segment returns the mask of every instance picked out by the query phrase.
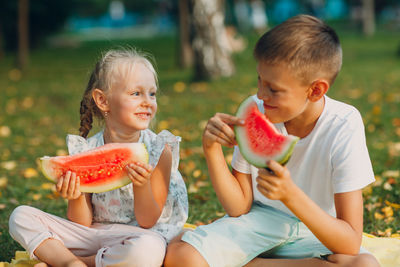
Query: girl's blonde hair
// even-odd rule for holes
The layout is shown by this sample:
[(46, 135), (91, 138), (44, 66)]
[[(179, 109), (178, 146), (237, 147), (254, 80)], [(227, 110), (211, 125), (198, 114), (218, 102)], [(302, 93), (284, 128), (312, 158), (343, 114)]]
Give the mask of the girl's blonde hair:
[(99, 89), (106, 93), (113, 88), (114, 84), (122, 77), (124, 77), (131, 72), (136, 63), (140, 63), (147, 67), (153, 74), (158, 88), (158, 83), (157, 74), (152, 63), (155, 60), (148, 54), (140, 52), (132, 48), (126, 49), (110, 50), (104, 54), (100, 60), (96, 63), (95, 67), (90, 76), (89, 81), (80, 104), (80, 129), (79, 127), (80, 136), (86, 138), (91, 130), (93, 121), (93, 115), (103, 120), (103, 115), (97, 106), (92, 96), (93, 89)]

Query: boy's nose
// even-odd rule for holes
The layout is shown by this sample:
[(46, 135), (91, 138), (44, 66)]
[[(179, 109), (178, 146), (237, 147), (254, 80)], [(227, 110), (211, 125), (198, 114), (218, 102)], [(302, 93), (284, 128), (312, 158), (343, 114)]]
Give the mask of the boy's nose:
[(257, 95), (258, 98), (262, 100), (265, 100), (269, 98), (270, 96), (268, 92), (269, 91), (261, 88), (258, 88)]

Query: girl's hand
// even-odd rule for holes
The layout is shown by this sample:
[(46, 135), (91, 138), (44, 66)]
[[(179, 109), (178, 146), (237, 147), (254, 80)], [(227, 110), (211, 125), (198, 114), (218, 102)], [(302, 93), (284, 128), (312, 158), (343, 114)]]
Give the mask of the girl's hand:
[(76, 176), (76, 173), (69, 171), (67, 171), (65, 175), (60, 177), (56, 185), (56, 189), (60, 194), (62, 197), (69, 200), (73, 200), (79, 198), (82, 194), (80, 190), (80, 181), (79, 177)]
[(271, 172), (263, 168), (259, 168), (258, 177), (256, 178), (257, 184), (257, 189), (266, 197), (272, 200), (280, 200), (284, 202), (285, 200), (293, 195), (291, 192), (296, 185), (293, 182), (289, 170), (275, 161), (271, 160), (268, 164), (268, 167), (273, 171)]
[(205, 128), (203, 135), (203, 144), (205, 147), (209, 147), (215, 143), (219, 143), (220, 144), (228, 147), (232, 147), (237, 144), (234, 131), (233, 130), (233, 125), (240, 125), (245, 124), (243, 120), (237, 117), (230, 115), (222, 113), (217, 113), (211, 118), (210, 118)]
[(147, 164), (140, 163), (136, 162), (138, 163), (132, 163), (126, 166), (126, 171), (127, 169), (128, 176), (131, 180), (134, 186), (139, 187), (144, 186), (149, 180), (153, 171), (153, 167), (151, 165)]

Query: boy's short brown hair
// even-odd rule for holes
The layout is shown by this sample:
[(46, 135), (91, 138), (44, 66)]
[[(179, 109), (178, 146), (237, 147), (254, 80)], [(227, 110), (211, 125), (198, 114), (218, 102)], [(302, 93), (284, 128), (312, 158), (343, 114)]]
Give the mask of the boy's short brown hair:
[(301, 81), (305, 84), (310, 84), (314, 79), (321, 78), (326, 78), (331, 86), (340, 70), (342, 63), (342, 51), (338, 37), (336, 33), (333, 29), (317, 18), (307, 15), (298, 15), (285, 21), (264, 34), (258, 41), (254, 50), (254, 56), (257, 61), (261, 61), (273, 65), (286, 64)]

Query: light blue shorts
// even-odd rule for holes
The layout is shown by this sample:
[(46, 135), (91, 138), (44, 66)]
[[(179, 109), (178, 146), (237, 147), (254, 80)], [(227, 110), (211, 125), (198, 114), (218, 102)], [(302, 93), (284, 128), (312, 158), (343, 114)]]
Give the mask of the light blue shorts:
[(182, 236), (182, 240), (188, 243), (198, 250), (211, 267), (238, 266), (242, 266), (258, 256), (268, 258), (309, 258), (316, 257), (320, 258), (325, 255), (332, 254), (312, 233), (300, 220), (272, 207), (257, 203), (254, 203), (249, 213), (243, 215), (238, 217), (232, 217), (226, 216), (208, 225), (199, 226), (193, 231), (188, 231)]

